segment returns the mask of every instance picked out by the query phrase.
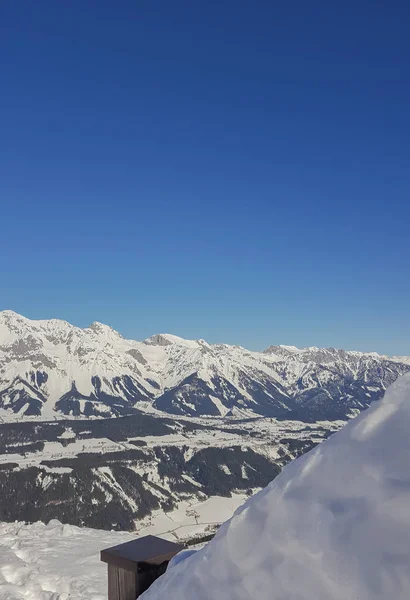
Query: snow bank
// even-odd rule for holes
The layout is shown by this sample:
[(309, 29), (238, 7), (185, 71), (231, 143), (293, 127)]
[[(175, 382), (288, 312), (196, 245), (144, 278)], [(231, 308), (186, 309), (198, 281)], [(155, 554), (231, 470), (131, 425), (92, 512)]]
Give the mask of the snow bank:
[(105, 600), (107, 596), (107, 582), (106, 565), (98, 561), (101, 549), (135, 539), (131, 534), (101, 531), (65, 525), (54, 519), (47, 525), (40, 523), (29, 525), (18, 523), (0, 523), (0, 600)]
[[(107, 596), (107, 580), (106, 565), (100, 562), (100, 550), (134, 539), (135, 534), (113, 532), (63, 525), (58, 520), (53, 520), (47, 525), (39, 522), (31, 525), (20, 523), (0, 523), (0, 600), (105, 600)], [(156, 535), (174, 541), (180, 536), (182, 540), (186, 537), (206, 533), (206, 527), (214, 521), (220, 522), (228, 518), (247, 497), (243, 494), (233, 494), (231, 498), (212, 497), (205, 501), (196, 503), (181, 502), (176, 510), (166, 513), (157, 511), (144, 522), (139, 522), (139, 536)], [(179, 562), (193, 550), (178, 554), (172, 564)]]
[(408, 600), (410, 596), (410, 376), (404, 376), (390, 388), (383, 399), (307, 455), (291, 463), (268, 487), (246, 502), (220, 530), (214, 540), (201, 550), (170, 568), (143, 596), (144, 600), (265, 600)]

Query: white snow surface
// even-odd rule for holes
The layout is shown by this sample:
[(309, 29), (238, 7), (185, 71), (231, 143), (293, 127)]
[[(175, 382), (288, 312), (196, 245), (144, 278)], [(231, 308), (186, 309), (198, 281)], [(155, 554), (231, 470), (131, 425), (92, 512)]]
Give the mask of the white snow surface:
[(238, 507), (246, 501), (247, 495), (243, 493), (232, 493), (231, 497), (213, 496), (201, 501), (180, 501), (177, 508), (169, 512), (158, 510), (142, 520), (136, 522), (136, 530), (139, 536), (153, 535), (179, 543), (183, 543), (187, 540), (205, 535), (213, 531), (215, 527), (230, 518)]
[(107, 584), (106, 565), (99, 561), (99, 553), (102, 549), (135, 539), (130, 533), (107, 532), (65, 525), (54, 519), (47, 525), (39, 522), (31, 525), (20, 523), (0, 523), (0, 600), (105, 600), (107, 596)]
[[(135, 539), (137, 534), (117, 532), (110, 532), (61, 524), (58, 520), (52, 520), (47, 525), (40, 522), (32, 524), (16, 523), (0, 523), (0, 600), (107, 600), (107, 580), (106, 565), (100, 562), (100, 550)], [(231, 498), (213, 496), (202, 502), (180, 502), (178, 508), (170, 512), (157, 511), (142, 521), (137, 521), (138, 536), (153, 535), (176, 542), (182, 542), (186, 539), (209, 533), (209, 529), (230, 517), (233, 513), (246, 499), (246, 494), (232, 494)]]
[(202, 549), (169, 569), (143, 596), (144, 600), (256, 600), (408, 600), (410, 596), (410, 376), (406, 375), (390, 387), (382, 401), (376, 403), (328, 440), (306, 455), (289, 464), (272, 483), (245, 503), (219, 530), (215, 538)]

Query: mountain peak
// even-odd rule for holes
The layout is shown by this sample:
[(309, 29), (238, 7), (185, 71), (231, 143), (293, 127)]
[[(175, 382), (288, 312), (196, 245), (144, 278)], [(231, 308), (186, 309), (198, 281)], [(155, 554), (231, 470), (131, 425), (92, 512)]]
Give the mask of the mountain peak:
[(286, 345), (271, 345), (262, 352), (265, 354), (276, 354), (282, 356), (289, 356), (293, 354), (299, 353), (301, 351), (298, 347), (294, 346)]
[(175, 344), (180, 346), (191, 347), (196, 347), (198, 344), (198, 342), (193, 340), (188, 340), (178, 336), (171, 334), (163, 333), (165, 334), (156, 334), (147, 339), (142, 343), (149, 345), (165, 346), (169, 346)]
[(31, 319), (20, 314), (12, 310), (6, 310), (0, 311), (0, 320), (1, 320), (13, 323), (25, 324), (31, 327), (43, 327), (45, 326), (53, 328), (57, 325), (62, 326), (67, 326), (73, 329), (75, 326), (66, 321), (62, 319), (53, 318), (49, 319)]
[[(235, 409), (265, 416), (306, 420), (348, 418), (354, 411), (362, 410), (379, 397), (383, 390), (400, 375), (410, 370), (410, 360), (389, 360), (375, 355), (340, 350), (311, 348), (298, 349), (294, 346), (272, 346), (263, 353), (251, 352), (241, 347), (224, 344), (209, 344), (202, 339), (190, 340), (168, 333), (157, 334), (142, 342), (125, 338), (109, 326), (97, 321), (83, 329), (58, 319), (30, 320), (12, 311), (2, 311), (0, 315), (0, 410), (9, 413), (51, 418), (57, 413), (75, 416), (122, 416), (133, 413), (140, 401), (171, 414), (193, 415), (225, 415), (227, 411)], [(25, 381), (24, 390), (18, 381)]]
[(18, 320), (22, 320), (26, 318), (12, 310), (6, 309), (7, 310), (0, 311), (0, 318), (3, 317), (7, 318), (8, 319)]
[(120, 334), (110, 326), (97, 321), (94, 321), (88, 328), (95, 332), (100, 334), (103, 333), (107, 334), (105, 333), (115, 334), (119, 336)]

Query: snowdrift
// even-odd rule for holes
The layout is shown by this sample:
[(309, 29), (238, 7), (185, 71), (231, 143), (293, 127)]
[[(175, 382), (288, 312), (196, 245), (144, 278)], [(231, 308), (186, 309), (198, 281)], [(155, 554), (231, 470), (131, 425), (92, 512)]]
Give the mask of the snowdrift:
[(390, 387), (384, 398), (310, 453), (292, 463), (265, 489), (249, 500), (220, 529), (214, 540), (201, 550), (171, 567), (143, 596), (144, 600), (281, 600), (408, 600), (410, 596), (410, 376), (405, 376)]
[(101, 549), (135, 539), (133, 534), (101, 531), (62, 524), (55, 519), (46, 524), (39, 522), (33, 524), (13, 523), (0, 523), (0, 600), (107, 600), (107, 582), (106, 565), (98, 560)]

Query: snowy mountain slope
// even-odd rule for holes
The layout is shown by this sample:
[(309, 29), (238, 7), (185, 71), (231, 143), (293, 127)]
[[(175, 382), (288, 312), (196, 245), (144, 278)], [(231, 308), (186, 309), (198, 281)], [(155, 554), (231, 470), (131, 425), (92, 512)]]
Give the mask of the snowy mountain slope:
[(67, 416), (110, 417), (133, 414), (139, 409), (148, 407), (178, 415), (224, 415), (241, 411), (266, 416), (306, 420), (347, 418), (366, 407), (374, 400), (380, 398), (387, 386), (400, 375), (410, 370), (410, 364), (404, 359), (389, 359), (374, 353), (349, 352), (341, 350), (312, 348), (300, 349), (290, 346), (272, 346), (264, 352), (251, 352), (241, 347), (222, 344), (209, 344), (203, 340), (187, 340), (168, 334), (156, 335), (142, 342), (125, 339), (110, 327), (96, 322), (84, 330), (59, 320), (35, 321), (27, 319), (11, 311), (2, 311), (0, 315), (0, 415), (4, 420), (10, 417), (49, 419)]
[(410, 474), (408, 458), (410, 454), (410, 376), (406, 375), (393, 384), (382, 400), (310, 453), (288, 465), (269, 486), (248, 500), (218, 531), (214, 539), (202, 549), (171, 567), (142, 596), (144, 600), (157, 600), (165, 597), (171, 600), (209, 600), (217, 598), (221, 600), (300, 600), (344, 600), (348, 598), (364, 600), (407, 600), (410, 595)]

